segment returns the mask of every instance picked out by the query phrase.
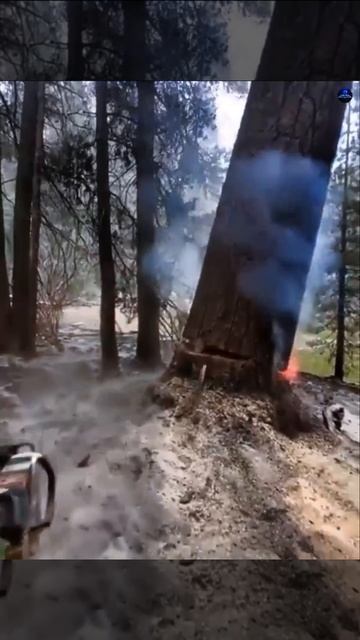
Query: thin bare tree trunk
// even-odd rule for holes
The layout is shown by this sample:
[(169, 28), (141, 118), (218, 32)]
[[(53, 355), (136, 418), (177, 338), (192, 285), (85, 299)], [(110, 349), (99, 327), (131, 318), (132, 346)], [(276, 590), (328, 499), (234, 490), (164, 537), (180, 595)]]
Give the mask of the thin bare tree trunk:
[(67, 8), (68, 32), (68, 55), (67, 78), (69, 80), (84, 80), (84, 63), (82, 38), (83, 2), (80, 0), (67, 0), (66, 4)]
[(14, 219), (14, 255), (13, 278), (13, 313), (15, 340), (15, 349), (23, 355), (30, 355), (31, 349), (30, 279), (29, 275), (30, 263), (30, 232), (31, 210), (35, 156), (35, 150), (38, 102), (38, 82), (26, 81), (24, 85), (24, 95), (22, 111), (21, 128), (15, 194)]
[(348, 181), (350, 146), (350, 123), (351, 109), (349, 104), (348, 106), (346, 144), (345, 168), (344, 175), (344, 189), (342, 205), (342, 211), (340, 229), (341, 236), (340, 239), (340, 257), (341, 261), (338, 273), (338, 295), (337, 318), (336, 350), (335, 358), (334, 377), (342, 381), (344, 377), (345, 339), (345, 309), (346, 287), (346, 261), (347, 239), (347, 221), (348, 199)]
[(124, 23), (124, 50), (122, 79), (131, 81), (138, 80), (146, 80), (146, 71), (149, 61), (146, 54), (146, 40), (145, 36), (146, 26), (146, 2), (142, 0), (135, 2), (132, 0), (122, 0), (122, 4)]
[(43, 141), (45, 86), (45, 82), (39, 82), (38, 109), (38, 114), (36, 134), (35, 159), (35, 165), (33, 181), (33, 196), (31, 218), (31, 236), (30, 259), (30, 312), (31, 316), (30, 343), (30, 349), (34, 354), (36, 350), (37, 320), (37, 304), (38, 282), (38, 267), (41, 219), (41, 187), (43, 168)]
[(1, 135), (0, 138), (0, 353), (6, 352), (11, 349), (11, 311), (9, 285), (6, 257), (5, 236), (5, 226), (3, 200), (2, 187), (1, 183), (2, 179), (2, 171), (1, 173), (2, 160)]
[(96, 86), (96, 143), (98, 210), (98, 235), (101, 282), (100, 334), (101, 338), (102, 362), (102, 370), (104, 375), (116, 373), (118, 369), (118, 355), (115, 326), (115, 310), (116, 286), (112, 247), (110, 205), (108, 142), (107, 103), (107, 81), (97, 81)]
[(137, 180), (137, 283), (138, 317), (137, 358), (143, 365), (156, 366), (161, 362), (159, 326), (160, 312), (160, 301), (156, 284), (154, 270), (149, 267), (148, 263), (155, 245), (155, 218), (157, 202), (155, 175), (154, 152), (155, 118), (154, 108), (155, 100), (155, 86), (153, 82), (138, 82), (138, 116), (136, 154)]

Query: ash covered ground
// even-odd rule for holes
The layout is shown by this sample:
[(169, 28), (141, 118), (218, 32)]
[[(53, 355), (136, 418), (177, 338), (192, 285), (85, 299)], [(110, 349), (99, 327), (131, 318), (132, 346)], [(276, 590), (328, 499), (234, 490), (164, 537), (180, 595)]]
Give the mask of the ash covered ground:
[[(155, 384), (159, 374), (143, 374), (132, 367), (135, 344), (135, 334), (122, 335), (120, 350), (124, 372), (119, 379), (100, 383), (98, 377), (99, 352), (97, 330), (92, 324), (97, 310), (74, 310), (63, 326), (64, 353), (44, 353), (28, 364), (8, 357), (1, 360), (1, 440), (30, 440), (49, 457), (56, 471), (58, 484), (55, 519), (50, 529), (43, 533), (37, 557), (43, 559), (131, 559), (190, 558), (285, 559), (294, 558), (359, 559), (359, 444), (347, 436), (357, 436), (354, 430), (358, 397), (357, 392), (342, 386), (332, 397), (340, 396), (345, 405), (348, 434), (336, 439), (310, 433), (292, 440), (273, 429), (270, 403), (267, 397), (232, 395), (205, 387), (193, 408), (194, 382), (174, 378), (171, 383), (157, 389), (166, 408), (151, 401), (148, 389)], [(307, 378), (300, 385), (300, 391), (316, 412), (321, 410), (321, 398), (330, 383)]]
[[(176, 378), (166, 385), (157, 385), (158, 374), (145, 374), (132, 368), (136, 334), (123, 334), (120, 342), (123, 370), (121, 378), (100, 384), (98, 377), (99, 346), (96, 323), (97, 309), (74, 309), (65, 318), (63, 330), (64, 353), (44, 352), (30, 364), (9, 357), (1, 359), (1, 440), (30, 439), (48, 456), (56, 469), (58, 484), (55, 519), (51, 528), (42, 536), (37, 559), (72, 560), (66, 563), (29, 561), (17, 563), (13, 586), (8, 597), (0, 602), (1, 630), (11, 640), (33, 637), (62, 637), (98, 639), (118, 637), (187, 638), (238, 637), (293, 640), (331, 639), (354, 640), (359, 636), (359, 576), (359, 555), (359, 452), (357, 422), (358, 395), (357, 390), (308, 377), (299, 383), (298, 391), (315, 412), (320, 411), (324, 394), (344, 403), (346, 410), (346, 434), (337, 440), (323, 434), (307, 434), (291, 439), (273, 429), (271, 405), (266, 397), (233, 395), (205, 387), (194, 405), (194, 383)], [(145, 563), (108, 562), (85, 564), (84, 559), (120, 560), (143, 559)], [(244, 559), (244, 563), (209, 562), (214, 559)], [(154, 390), (162, 406), (152, 401)], [(152, 562), (163, 559), (176, 560), (170, 563)], [(278, 560), (274, 562), (252, 562), (248, 560)], [(192, 564), (179, 565), (180, 558)], [(20, 609), (22, 625), (17, 627)]]
[(13, 584), (8, 596), (0, 601), (1, 631), (8, 640), (47, 639), (50, 635), (53, 640), (117, 640), (121, 638), (165, 640), (212, 640), (216, 638), (232, 639), (263, 640), (356, 640), (359, 636), (359, 562), (342, 562), (281, 561), (275, 562), (250, 561), (236, 562), (197, 561), (185, 566), (177, 562), (134, 562), (118, 561), (90, 562), (20, 561), (15, 568)]

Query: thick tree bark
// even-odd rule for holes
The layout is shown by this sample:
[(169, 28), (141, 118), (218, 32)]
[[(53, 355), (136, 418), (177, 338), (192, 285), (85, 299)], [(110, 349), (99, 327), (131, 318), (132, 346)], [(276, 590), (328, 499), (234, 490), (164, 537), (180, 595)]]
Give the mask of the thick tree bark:
[[(242, 232), (252, 230), (260, 239), (259, 247), (263, 247), (262, 236), (266, 229), (263, 224), (261, 204), (253, 197), (249, 201), (239, 187), (243, 178), (241, 161), (269, 149), (298, 154), (323, 162), (327, 170), (324, 180), (329, 178), (331, 164), (335, 155), (345, 107), (336, 100), (336, 94), (341, 84), (334, 82), (254, 82), (251, 87), (241, 125), (234, 147), (226, 179), (223, 188), (197, 289), (184, 334), (184, 344), (188, 352), (221, 358), (232, 364), (231, 377), (237, 369), (239, 379), (251, 385), (266, 387), (271, 383), (274, 348), (272, 324), (275, 319), (287, 326), (294, 317), (275, 318), (261, 310), (255, 302), (241, 293), (240, 281), (248, 265), (260, 265), (263, 269), (264, 249), (246, 250), (242, 247)], [(304, 288), (311, 259), (309, 255), (308, 264), (304, 266), (301, 281)], [(319, 222), (325, 195), (324, 191), (317, 204)], [(303, 290), (296, 301), (296, 320), (301, 304)], [(318, 222), (312, 230), (312, 236), (308, 240), (315, 244)], [(196, 360), (193, 355), (183, 354), (181, 360)], [(301, 230), (302, 220), (295, 221)]]
[(108, 162), (108, 135), (107, 112), (107, 81), (97, 81), (96, 86), (96, 152), (97, 166), (98, 220), (99, 261), (100, 265), (101, 285), (100, 331), (102, 355), (102, 370), (105, 375), (118, 372), (118, 355), (115, 326), (115, 310), (116, 288), (115, 274), (112, 247), (110, 205), (109, 171)]
[(146, 42), (145, 38), (146, 20), (146, 2), (141, 0), (135, 2), (132, 0), (123, 0), (122, 4), (124, 24), (124, 50), (122, 79), (131, 81), (138, 80), (145, 80), (149, 61), (146, 54)]
[(154, 153), (155, 116), (154, 112), (155, 94), (155, 87), (153, 82), (138, 82), (138, 116), (136, 150), (137, 184), (137, 276), (138, 320), (137, 358), (142, 363), (149, 366), (156, 365), (161, 361), (160, 350), (159, 322), (160, 312), (160, 301), (154, 276), (154, 270), (149, 267), (147, 263), (155, 243), (155, 216), (157, 201), (155, 174)]
[(351, 110), (349, 104), (348, 109), (347, 120), (346, 151), (344, 177), (344, 189), (342, 207), (342, 212), (340, 228), (340, 265), (338, 273), (338, 295), (337, 318), (336, 350), (335, 357), (334, 377), (342, 381), (344, 377), (345, 335), (345, 309), (346, 287), (346, 261), (347, 239), (347, 219), (348, 197), (348, 178), (350, 145), (350, 120)]
[(36, 133), (35, 160), (35, 164), (33, 182), (33, 195), (31, 215), (30, 277), (30, 343), (29, 348), (32, 353), (36, 352), (37, 313), (38, 273), (39, 246), (40, 238), (41, 214), (41, 185), (43, 169), (43, 141), (45, 86), (45, 82), (39, 82), (38, 107), (38, 113)]
[(31, 327), (30, 304), (30, 280), (29, 276), (30, 258), (30, 228), (34, 170), (38, 101), (38, 82), (26, 81), (24, 85), (24, 95), (22, 111), (21, 128), (15, 192), (14, 221), (14, 234), (13, 297), (13, 314), (15, 341), (15, 349), (23, 355), (31, 355), (31, 342), (30, 335)]
[(360, 3), (349, 0), (341, 2), (320, 0), (308, 2), (297, 1), (287, 2), (276, 2), (269, 29), (256, 76), (256, 80), (292, 80), (297, 77), (306, 80), (326, 80), (330, 79), (344, 81), (344, 78), (358, 78), (360, 73), (359, 31), (360, 27)]
[(84, 64), (83, 51), (82, 36), (83, 4), (81, 0), (67, 0), (66, 4), (67, 8), (68, 43), (68, 54), (67, 77), (68, 80), (84, 80)]
[(5, 236), (5, 226), (2, 187), (1, 189), (2, 174), (1, 170), (2, 162), (2, 151), (1, 128), (0, 126), (0, 353), (4, 353), (11, 349), (11, 311), (9, 285), (6, 257)]
[[(336, 102), (336, 92), (342, 85), (336, 82), (316, 83), (314, 80), (355, 75), (359, 59), (358, 50), (359, 7), (353, 2), (334, 2), (288, 3), (280, 2), (276, 5), (255, 81), (252, 85), (217, 212), (196, 294), (184, 335), (184, 341), (178, 359), (184, 368), (191, 367), (199, 354), (216, 357), (218, 369), (220, 357), (230, 366), (232, 378), (236, 369), (243, 380), (266, 386), (272, 378), (271, 371), (274, 356), (273, 317), (257, 308), (253, 300), (239, 294), (239, 283), (247, 266), (261, 261), (261, 256), (248, 254), (240, 248), (238, 239), (242, 226), (258, 224), (257, 232), (262, 233), (261, 213), (259, 203), (245, 201), (237, 186), (240, 179), (238, 161), (263, 150), (274, 149), (295, 153), (323, 162), (329, 171), (335, 155), (343, 117), (344, 106)], [(291, 351), (311, 257), (298, 276), (300, 286), (292, 312), (275, 318), (284, 335), (282, 360), (285, 367)], [(277, 73), (281, 80), (302, 76), (305, 82), (262, 82)], [(312, 241), (314, 246), (317, 230), (314, 226)], [(322, 204), (319, 200), (317, 207), (321, 214)]]

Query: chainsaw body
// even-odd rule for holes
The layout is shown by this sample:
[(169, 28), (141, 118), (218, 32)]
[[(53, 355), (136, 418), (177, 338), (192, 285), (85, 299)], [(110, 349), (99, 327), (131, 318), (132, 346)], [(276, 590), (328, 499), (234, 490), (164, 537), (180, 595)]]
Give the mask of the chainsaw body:
[[(24, 547), (26, 540), (29, 547), (24, 555), (33, 555), (32, 547), (42, 531), (51, 525), (54, 513), (55, 487), (55, 475), (52, 467), (46, 457), (36, 451), (31, 443), (20, 443), (15, 445), (0, 445), (0, 537), (7, 542), (10, 555), (16, 548), (18, 550), (13, 557), (23, 557)], [(23, 549), (21, 553), (19, 549)]]

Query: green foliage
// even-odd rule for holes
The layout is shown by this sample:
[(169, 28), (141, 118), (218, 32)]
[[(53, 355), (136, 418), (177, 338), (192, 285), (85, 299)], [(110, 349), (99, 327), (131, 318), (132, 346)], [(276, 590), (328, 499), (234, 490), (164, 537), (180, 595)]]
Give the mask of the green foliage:
[[(185, 77), (189, 79), (215, 79), (219, 70), (227, 65), (228, 45), (228, 24), (232, 17), (234, 8), (238, 7), (244, 17), (251, 17), (261, 21), (269, 21), (272, 10), (273, 2), (225, 2), (218, 0), (149, 0), (146, 4), (148, 14), (146, 24), (146, 62), (150, 67), (149, 77), (181, 80)], [(0, 76), (4, 78), (56, 80), (67, 76), (67, 1), (45, 2), (41, 0), (8, 0), (0, 3)], [(124, 54), (124, 22), (122, 4), (119, 0), (83, 0), (82, 32), (84, 75), (88, 79), (122, 77)]]
[[(299, 360), (299, 364), (301, 372), (305, 372), (322, 377), (327, 377), (333, 375), (334, 369), (334, 362), (333, 358), (318, 349), (305, 349), (297, 352)], [(353, 357), (347, 368), (345, 376), (345, 381), (353, 384), (360, 385), (360, 366), (359, 351), (353, 353)]]
[[(325, 285), (319, 293), (316, 303), (316, 313), (312, 328), (317, 335), (313, 345), (317, 348), (317, 353), (327, 361), (333, 362), (336, 344), (337, 328), (338, 270), (343, 258), (346, 270), (345, 288), (345, 341), (344, 348), (347, 374), (353, 370), (359, 354), (359, 316), (360, 308), (359, 304), (360, 274), (359, 249), (360, 243), (360, 192), (359, 137), (359, 83), (354, 83), (354, 99), (347, 108), (351, 109), (349, 148), (347, 150), (347, 124), (345, 119), (342, 136), (339, 143), (336, 163), (333, 168), (332, 177), (328, 195), (328, 215), (332, 217), (333, 248), (338, 255), (337, 265), (327, 274)], [(340, 226), (345, 215), (346, 217), (346, 248), (343, 257), (340, 253)], [(344, 191), (346, 163), (346, 154), (348, 154), (348, 165), (347, 176), (348, 186), (346, 199)]]
[(4, 540), (0, 538), (0, 560), (4, 560), (6, 557), (6, 555), (8, 543)]

